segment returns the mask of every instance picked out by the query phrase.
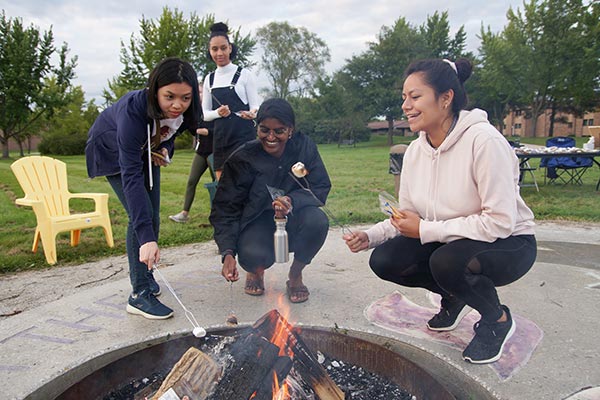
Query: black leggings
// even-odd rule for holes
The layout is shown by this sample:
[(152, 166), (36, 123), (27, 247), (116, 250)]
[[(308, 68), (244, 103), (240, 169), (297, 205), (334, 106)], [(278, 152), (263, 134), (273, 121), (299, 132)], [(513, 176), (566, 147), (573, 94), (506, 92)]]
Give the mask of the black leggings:
[[(313, 258), (321, 248), (327, 236), (329, 225), (327, 217), (321, 209), (311, 206), (293, 211), (293, 215), (289, 215), (286, 227), (290, 252), (294, 252), (294, 258), (305, 265), (310, 264)], [(274, 214), (272, 210), (267, 210), (242, 230), (238, 242), (238, 258), (240, 266), (246, 271), (254, 273), (258, 267), (268, 269), (275, 262), (273, 235), (275, 231)]]
[(455, 297), (465, 302), (480, 313), (485, 321), (491, 322), (499, 319), (503, 315), (496, 288), (514, 282), (528, 272), (534, 263), (537, 252), (535, 235), (520, 235), (497, 240), (491, 243), (466, 239), (457, 240), (449, 243), (436, 243), (421, 244), (420, 240), (399, 236), (384, 243), (374, 249), (370, 258), (370, 267), (379, 278), (409, 287), (421, 287), (439, 294), (444, 298)]

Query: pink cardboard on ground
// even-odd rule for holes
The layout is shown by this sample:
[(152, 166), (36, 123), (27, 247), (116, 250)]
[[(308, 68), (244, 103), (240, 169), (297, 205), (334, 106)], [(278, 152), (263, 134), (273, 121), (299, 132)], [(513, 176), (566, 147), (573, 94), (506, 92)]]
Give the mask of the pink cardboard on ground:
[[(428, 320), (439, 311), (439, 295), (429, 296), (435, 308), (428, 308), (416, 304), (399, 292), (394, 292), (376, 301), (366, 308), (364, 313), (367, 319), (375, 325), (403, 334), (422, 339), (428, 339), (448, 346), (462, 352), (474, 335), (473, 326), (480, 319), (480, 315), (474, 310), (468, 313), (454, 331), (444, 332), (437, 332), (429, 330), (426, 325)], [(527, 363), (536, 347), (541, 341), (543, 337), (543, 332), (535, 323), (515, 314), (511, 314), (516, 324), (516, 331), (505, 345), (503, 355), (497, 362), (489, 364), (503, 381), (508, 379)]]

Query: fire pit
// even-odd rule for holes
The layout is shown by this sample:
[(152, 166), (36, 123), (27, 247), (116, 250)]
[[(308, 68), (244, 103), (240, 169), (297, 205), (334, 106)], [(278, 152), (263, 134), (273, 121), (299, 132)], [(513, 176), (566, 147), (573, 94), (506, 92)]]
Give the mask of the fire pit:
[[(301, 326), (302, 341), (313, 351), (319, 351), (337, 360), (355, 365), (384, 378), (403, 388), (419, 399), (449, 400), (454, 399), (496, 399), (493, 395), (472, 379), (448, 364), (424, 351), (402, 342), (368, 333), (340, 329), (306, 326)], [(199, 344), (201, 340), (191, 335), (167, 336), (153, 339), (103, 354), (72, 369), (30, 394), (26, 399), (62, 399), (66, 400), (101, 399), (115, 389), (124, 386), (133, 381), (152, 376), (157, 370), (170, 370), (188, 349)], [(208, 334), (214, 336), (239, 336), (247, 327), (209, 329)]]

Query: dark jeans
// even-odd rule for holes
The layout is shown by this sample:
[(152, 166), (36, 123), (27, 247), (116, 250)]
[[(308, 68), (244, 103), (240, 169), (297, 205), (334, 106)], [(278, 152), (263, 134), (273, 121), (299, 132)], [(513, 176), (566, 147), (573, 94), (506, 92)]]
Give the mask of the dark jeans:
[[(294, 210), (292, 215), (288, 215), (286, 228), (290, 252), (294, 252), (294, 258), (305, 265), (309, 264), (321, 248), (328, 234), (329, 222), (324, 212), (317, 207), (309, 206), (298, 210)], [(245, 228), (240, 234), (237, 247), (239, 264), (246, 272), (255, 272), (258, 267), (267, 269), (271, 267), (275, 260), (273, 235), (275, 231), (274, 214), (273, 210), (267, 210)]]
[[(147, 265), (139, 261), (139, 253), (140, 245), (135, 230), (132, 225), (128, 204), (124, 194), (121, 174), (106, 177), (109, 183), (128, 214), (129, 221), (128, 222), (126, 238), (126, 246), (129, 265), (130, 279), (134, 294), (138, 293), (149, 287), (149, 283), (147, 273), (148, 269)], [(159, 213), (160, 205), (160, 167), (153, 166), (152, 170), (153, 174), (153, 189), (150, 191), (147, 185), (146, 190), (147, 195), (145, 199), (149, 210), (151, 210), (153, 227), (157, 237), (159, 233), (160, 217)]]
[(534, 235), (520, 235), (497, 240), (491, 243), (466, 239), (459, 240), (448, 243), (435, 243), (421, 244), (420, 240), (399, 236), (384, 243), (374, 249), (370, 258), (370, 267), (379, 278), (409, 287), (421, 287), (439, 294), (444, 298), (456, 297), (478, 311), (484, 320), (490, 322), (498, 320), (502, 314), (496, 288), (514, 282), (528, 272), (534, 263), (538, 251)]

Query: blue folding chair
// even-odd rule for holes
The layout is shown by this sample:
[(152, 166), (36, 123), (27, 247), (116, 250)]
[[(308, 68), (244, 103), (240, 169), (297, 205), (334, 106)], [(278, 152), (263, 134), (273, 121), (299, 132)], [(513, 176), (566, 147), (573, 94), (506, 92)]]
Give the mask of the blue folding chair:
[[(586, 170), (593, 165), (593, 157), (563, 156), (559, 157), (543, 158), (540, 163), (540, 167), (546, 168), (546, 176), (549, 180), (548, 183), (554, 183), (560, 181), (565, 184), (573, 184), (582, 185), (582, 177)], [(558, 147), (562, 148), (575, 147), (576, 143), (575, 138), (559, 136), (550, 138), (546, 142), (546, 147)]]

